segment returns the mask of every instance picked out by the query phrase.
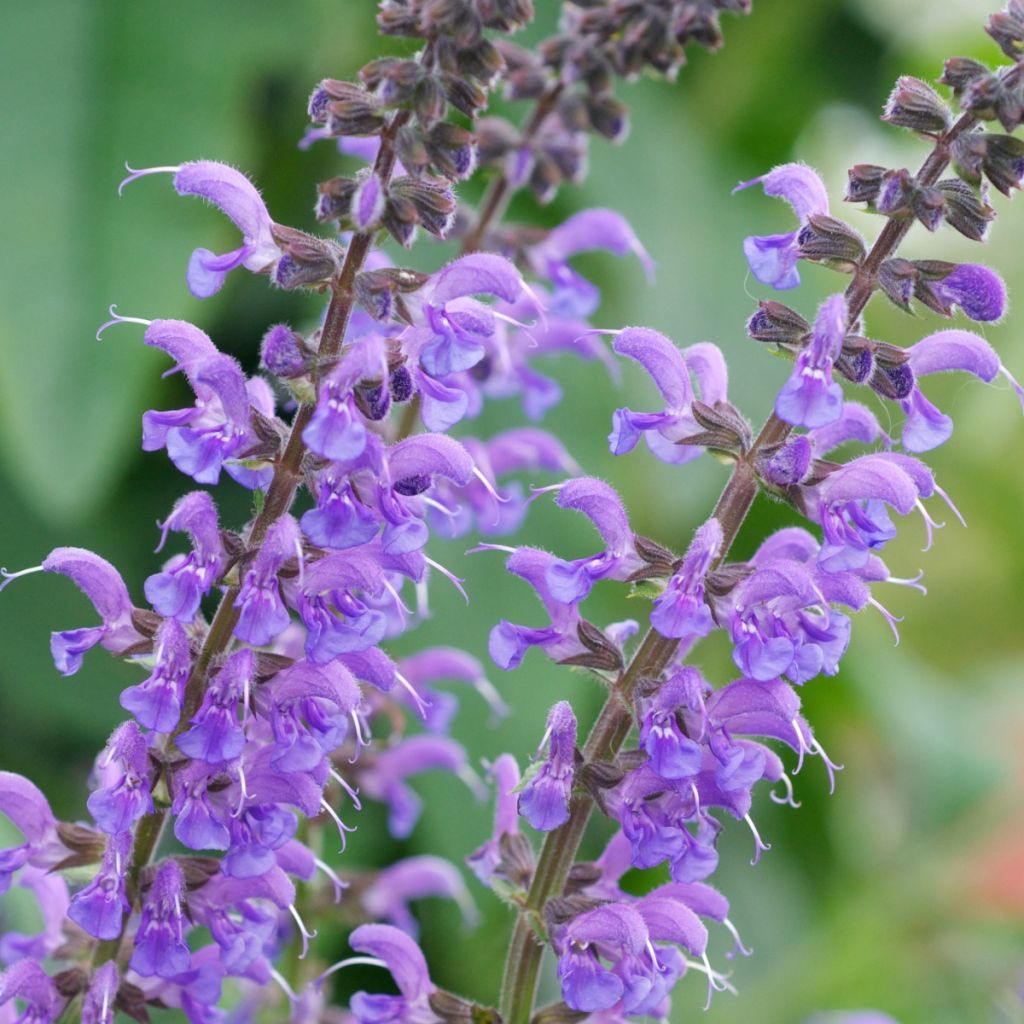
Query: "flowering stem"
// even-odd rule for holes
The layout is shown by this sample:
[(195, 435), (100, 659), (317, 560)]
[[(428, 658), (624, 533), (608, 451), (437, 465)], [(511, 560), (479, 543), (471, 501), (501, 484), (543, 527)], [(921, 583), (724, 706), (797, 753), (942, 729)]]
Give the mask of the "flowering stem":
[[(303, 477), (301, 466), (307, 450), (301, 436), (315, 409), (314, 403), (305, 403), (296, 412), (283, 452), (275, 462), (274, 473), (262, 509), (253, 521), (246, 537), (246, 547), (252, 549), (261, 544), (271, 525), (290, 510)], [(234, 606), (240, 588), (235, 584), (224, 592), (186, 684), (181, 716), (168, 744), (185, 730), (201, 705), (210, 669), (229, 649), (240, 612)], [(357, 234), (350, 241), (341, 270), (331, 286), (332, 294), (321, 334), (317, 365), (330, 365), (340, 352), (354, 304), (354, 284), (356, 276), (362, 269), (373, 242), (372, 234)], [(136, 827), (129, 881), (136, 882), (140, 873), (153, 859), (168, 819), (168, 809), (161, 808), (143, 817)], [(409, 111), (398, 111), (383, 132), (374, 170), (384, 184), (390, 179), (396, 159), (394, 137), (411, 115)], [(120, 937), (96, 943), (92, 960), (94, 967), (113, 959), (122, 959), (125, 916)], [(60, 1024), (71, 1021), (74, 1015), (73, 1000), (61, 1018)]]
[[(490, 226), (502, 217), (514, 192), (514, 188), (508, 172), (504, 172), (498, 177), (493, 179), (483, 198), (476, 223), (463, 242), (462, 252), (467, 253), (478, 251), (482, 246)], [(560, 81), (552, 84), (538, 100), (529, 118), (522, 129), (522, 143), (529, 143), (535, 136), (549, 115), (553, 110), (564, 89), (564, 84)]]
[[(535, 999), (539, 970), (544, 948), (532, 925), (549, 900), (561, 894), (581, 843), (595, 803), (587, 792), (577, 792), (571, 799), (569, 821), (545, 835), (526, 902), (515, 924), (506, 962), (499, 1007), (504, 1024), (528, 1024)], [(633, 727), (632, 697), (637, 682), (643, 678), (658, 678), (673, 659), (680, 641), (663, 637), (651, 627), (610, 692), (589, 735), (582, 753), (586, 762), (614, 759)], [(748, 452), (738, 459), (712, 513), (722, 525), (723, 543), (715, 568), (724, 561), (760, 489), (753, 466), (760, 449), (785, 441), (794, 427), (771, 413)], [(889, 219), (845, 292), (849, 324), (853, 327), (877, 287), (877, 275), (882, 263), (894, 254), (911, 227), (912, 220)], [(973, 115), (963, 114), (939, 139), (916, 177), (923, 186), (933, 185), (950, 161), (950, 143), (977, 123)]]

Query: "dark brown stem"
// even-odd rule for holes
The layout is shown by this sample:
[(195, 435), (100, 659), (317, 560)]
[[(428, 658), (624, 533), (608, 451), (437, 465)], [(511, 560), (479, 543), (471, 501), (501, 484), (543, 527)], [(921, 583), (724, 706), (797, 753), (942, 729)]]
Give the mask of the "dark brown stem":
[[(504, 1024), (528, 1024), (533, 1007), (543, 949), (532, 925), (549, 900), (562, 892), (595, 805), (591, 795), (579, 792), (572, 798), (568, 822), (545, 836), (525, 904), (514, 926), (503, 978), (500, 1007)], [(643, 678), (656, 678), (669, 666), (680, 644), (649, 629), (632, 659), (609, 694), (582, 752), (586, 761), (611, 759), (618, 753), (633, 727), (632, 698), (637, 681)], [(759, 450), (786, 440), (794, 428), (772, 413), (749, 450), (736, 464), (712, 512), (721, 524), (725, 541), (716, 565), (724, 561), (759, 491), (754, 465)], [(878, 270), (896, 251), (912, 225), (910, 220), (889, 220), (845, 292), (850, 326), (858, 320), (876, 288)], [(973, 115), (965, 114), (939, 139), (919, 172), (918, 181), (925, 185), (933, 184), (949, 163), (952, 141), (976, 123)]]
[[(306, 450), (302, 435), (314, 412), (315, 404), (306, 402), (296, 411), (284, 449), (275, 462), (274, 474), (261, 509), (246, 534), (246, 547), (253, 550), (262, 543), (271, 525), (290, 510), (303, 477), (302, 465)], [(186, 684), (181, 715), (177, 727), (171, 735), (167, 748), (188, 726), (201, 704), (211, 669), (229, 649), (239, 614), (234, 605), (240, 589), (235, 585), (224, 591)], [(365, 262), (373, 241), (372, 234), (357, 234), (351, 240), (338, 275), (331, 285), (331, 298), (322, 329), (317, 365), (330, 365), (341, 350), (354, 303), (354, 283)], [(155, 855), (168, 819), (168, 810), (164, 807), (142, 818), (136, 828), (129, 882), (133, 884)], [(409, 111), (400, 111), (394, 115), (383, 133), (374, 169), (385, 185), (391, 176), (396, 159), (394, 140), (398, 131), (410, 117)], [(118, 938), (97, 943), (92, 961), (95, 966), (116, 958), (123, 968), (129, 954), (123, 947), (124, 930)], [(70, 1003), (60, 1021), (64, 1023), (73, 1007)]]
[[(466, 253), (478, 251), (484, 244), (488, 230), (503, 217), (514, 190), (509, 174), (503, 173), (493, 180), (483, 198), (475, 225), (463, 241), (462, 251)], [(564, 89), (563, 82), (553, 83), (536, 104), (521, 132), (522, 142), (527, 143), (532, 141), (555, 106)]]

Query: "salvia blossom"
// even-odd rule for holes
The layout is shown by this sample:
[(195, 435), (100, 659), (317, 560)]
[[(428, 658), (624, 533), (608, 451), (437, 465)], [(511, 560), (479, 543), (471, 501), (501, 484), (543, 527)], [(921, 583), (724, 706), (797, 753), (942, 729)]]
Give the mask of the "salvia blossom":
[[(318, 237), (273, 221), (254, 184), (240, 171), (210, 160), (132, 171), (123, 183), (166, 172), (178, 194), (204, 197), (236, 225), (242, 245), (221, 255), (195, 248), (185, 278), (195, 297), (212, 297), (239, 266), (285, 289), (304, 287), (330, 295), (317, 325), (274, 324), (263, 333), (255, 376), (192, 323), (112, 315), (101, 328), (137, 323), (192, 389), (192, 405), (142, 415), (142, 443), (204, 488), (228, 475), (254, 494), (252, 519), (237, 531), (223, 527), (213, 494), (189, 490), (160, 524), (160, 552), (173, 532), (185, 542), (145, 579), (141, 608), (111, 563), (84, 548), (58, 547), (36, 567), (2, 574), (1, 588), (34, 571), (67, 576), (91, 601), (100, 622), (51, 634), (56, 670), (72, 676), (95, 646), (131, 663), (138, 674), (119, 699), (131, 718), (116, 724), (89, 777), (84, 821), (60, 821), (31, 781), (0, 771), (0, 810), (20, 836), (0, 854), (0, 890), (34, 901), (42, 925), (0, 938), (0, 1022), (52, 1024), (74, 1006), (87, 1024), (171, 1009), (195, 1024), (273, 1020), (416, 1024), (586, 1016), (595, 1024), (670, 1017), (673, 987), (689, 972), (706, 976), (708, 997), (733, 988), (711, 964), (708, 928), (722, 927), (745, 954), (725, 896), (710, 885), (729, 818), (751, 830), (754, 864), (771, 846), (756, 828), (758, 784), (795, 807), (793, 778), (814, 758), (834, 788), (837, 769), (805, 715), (802, 688), (839, 671), (857, 613), (871, 607), (896, 624), (880, 598), (884, 584), (925, 587), (893, 573), (879, 555), (907, 515), (920, 512), (929, 544), (936, 524), (926, 503), (937, 495), (959, 513), (919, 455), (949, 439), (953, 422), (924, 395), (929, 374), (959, 370), (1024, 394), (988, 341), (959, 327), (930, 333), (906, 349), (869, 336), (864, 306), (876, 289), (900, 308), (993, 323), (1008, 307), (1003, 279), (983, 264), (901, 259), (896, 250), (912, 219), (981, 240), (993, 218), (982, 177), (1007, 193), (1021, 182), (1019, 146), (979, 125), (996, 116), (1010, 133), (1022, 119), (1006, 83), (1021, 70), (1024, 12), (1017, 0), (989, 28), (1014, 65), (994, 73), (973, 62), (947, 64), (947, 78), (966, 113), (958, 122), (932, 87), (904, 76), (886, 105), (885, 120), (933, 141), (922, 172), (857, 165), (847, 194), (890, 220), (870, 251), (857, 231), (832, 216), (822, 179), (803, 163), (786, 163), (749, 182), (792, 206), (795, 229), (742, 243), (754, 279), (778, 290), (798, 286), (800, 258), (854, 277), (809, 319), (774, 300), (761, 301), (746, 330), (795, 361), (760, 434), (730, 400), (723, 351), (706, 340), (684, 346), (649, 328), (594, 329), (601, 292), (571, 264), (576, 254), (595, 249), (654, 265), (628, 221), (610, 208), (585, 209), (549, 229), (499, 223), (512, 193), (527, 187), (543, 202), (585, 174), (588, 133), (623, 140), (629, 121), (612, 79), (679, 70), (687, 43), (720, 43), (720, 10), (747, 11), (748, 1), (567, 4), (556, 36), (533, 53), (503, 39), (532, 19), (531, 0), (380, 1), (380, 29), (423, 43), (366, 65), (355, 82), (324, 78), (311, 93), (306, 144), (329, 137), (361, 166), (319, 185), (314, 213), (337, 237)], [(437, 579), (476, 599), (435, 553), (436, 537), (518, 534), (539, 495), (588, 518), (600, 540), (577, 558), (520, 543), (481, 543), (536, 592), (545, 613), (535, 626), (507, 622), (497, 604), (487, 650), (502, 671), (520, 667), (531, 648), (597, 678), (608, 694), (590, 738), (581, 737), (573, 703), (554, 693), (538, 751), (523, 776), (511, 752), (482, 763), (495, 797), (493, 826), (465, 861), (475, 878), (507, 903), (516, 919), (500, 1012), (437, 988), (417, 940), (421, 899), (452, 899), (469, 926), (477, 916), (460, 867), (426, 852), (357, 872), (324, 851), (336, 840), (342, 854), (366, 800), (383, 805), (392, 839), (410, 839), (426, 810), (417, 777), (447, 772), (481, 799), (489, 792), (451, 729), (466, 685), (500, 718), (514, 702), (471, 652), (449, 645), (392, 647), (431, 613)], [(455, 439), (447, 431), (510, 397), (536, 422), (567, 397), (537, 360), (561, 353), (602, 362), (617, 380), (617, 356), (640, 365), (661, 396), (652, 411), (617, 408), (607, 443), (621, 457), (643, 442), (662, 464), (666, 494), (686, 487), (670, 478), (706, 450), (734, 468), (719, 501), (688, 542), (638, 535), (617, 489), (579, 467), (562, 439), (534, 425)], [(756, 495), (767, 492), (801, 521), (754, 541), (744, 562), (729, 553)], [(399, 265), (379, 248), (385, 234), (408, 248), (419, 229), (462, 248), (433, 274)], [(357, 991), (346, 1010), (334, 1008), (328, 979), (353, 964), (390, 972), (386, 993)], [(313, 939), (325, 918), (349, 924), (354, 955), (325, 968)], [(639, 619), (591, 622), (594, 589), (630, 587)], [(846, 385), (865, 387), (905, 413), (897, 440), (868, 406), (847, 400)], [(698, 665), (699, 642), (715, 633), (729, 648), (736, 671), (715, 680)], [(480, 211), (460, 206), (454, 189), (481, 164), (495, 175)], [(536, 104), (520, 128), (481, 113), (499, 84), (508, 100)], [(561, 1001), (537, 1012), (535, 987), (545, 947), (554, 957)], [(612, 834), (596, 862), (577, 860), (583, 828), (598, 811)], [(632, 886), (626, 872), (658, 868), (663, 884)], [(960, 179), (938, 180), (951, 156)], [(888, 1020), (867, 1010), (849, 1022)], [(555, 474), (538, 487), (522, 475)]]
[[(805, 226), (810, 216), (829, 214), (828, 197), (823, 183), (816, 172), (804, 164), (791, 163), (778, 166), (765, 175), (740, 184), (733, 191), (745, 189), (757, 184), (761, 185), (766, 195), (783, 198), (789, 203), (798, 219), (800, 227)], [(801, 282), (796, 266), (799, 257), (799, 229), (788, 233), (765, 236), (751, 236), (744, 240), (743, 249), (752, 273), (762, 283), (781, 290), (795, 288)]]

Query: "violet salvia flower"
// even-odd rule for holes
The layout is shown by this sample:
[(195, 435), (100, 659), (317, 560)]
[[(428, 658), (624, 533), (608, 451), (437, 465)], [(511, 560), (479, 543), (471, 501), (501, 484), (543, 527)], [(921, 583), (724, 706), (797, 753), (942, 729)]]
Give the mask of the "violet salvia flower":
[(362, 895), (362, 906), (374, 920), (387, 921), (416, 938), (418, 934), (418, 925), (409, 908), (409, 902), (429, 897), (438, 897), (452, 900), (459, 906), (467, 925), (476, 920), (476, 910), (458, 870), (449, 862), (436, 856), (422, 855), (407, 858), (381, 871)]
[(153, 731), (167, 733), (173, 731), (179, 722), (184, 689), (192, 664), (188, 638), (182, 626), (173, 618), (167, 618), (161, 624), (154, 638), (155, 663), (151, 675), (141, 683), (127, 688), (121, 693), (121, 706), (134, 715), (139, 724)]
[[(829, 214), (828, 196), (823, 183), (816, 172), (804, 164), (791, 163), (778, 166), (766, 174), (738, 185), (736, 191), (758, 184), (762, 186), (766, 195), (783, 198), (790, 204), (802, 227), (811, 216)], [(795, 288), (801, 281), (796, 266), (799, 256), (799, 229), (788, 233), (758, 237), (752, 236), (744, 240), (743, 249), (752, 273), (760, 282), (781, 290)]]
[(638, 413), (625, 407), (615, 411), (609, 445), (613, 454), (620, 455), (632, 451), (642, 435), (655, 456), (668, 463), (679, 464), (700, 456), (701, 448), (678, 444), (701, 429), (692, 411), (696, 395), (691, 377), (696, 379), (704, 405), (714, 406), (727, 400), (727, 367), (719, 349), (710, 343), (699, 343), (681, 351), (664, 335), (646, 328), (626, 328), (617, 334), (611, 346), (616, 353), (639, 362), (651, 377), (666, 402), (665, 410), (658, 413)]
[(550, 709), (542, 748), (546, 743), (549, 749), (543, 761), (528, 772), (519, 797), (519, 813), (535, 828), (541, 831), (550, 831), (565, 823), (569, 814), (569, 803), (573, 781), (577, 722), (571, 707), (566, 701), (560, 701)]
[(48, 869), (64, 858), (66, 851), (58, 839), (57, 821), (43, 793), (30, 781), (15, 773), (0, 771), (0, 809), (23, 835), (25, 842), (16, 847), (0, 850), (0, 895), (7, 890), (15, 873), (26, 865)]
[(834, 295), (823, 303), (816, 318), (809, 343), (798, 355), (794, 372), (776, 399), (775, 409), (778, 416), (789, 423), (810, 428), (821, 427), (837, 419), (841, 412), (843, 398), (841, 386), (832, 380), (832, 366), (840, 351), (847, 329), (847, 311), (845, 299), (842, 295)]
[(278, 574), (290, 558), (297, 557), (302, 562), (301, 535), (298, 524), (287, 514), (277, 521), (268, 533), (267, 538), (244, 576), (234, 605), (239, 611), (239, 619), (234, 631), (239, 638), (255, 645), (266, 645), (288, 626), (290, 617), (282, 599)]
[(133, 843), (133, 834), (127, 831), (110, 836), (98, 873), (90, 883), (72, 897), (68, 913), (69, 918), (99, 940), (116, 939), (121, 933), (123, 916), (131, 911), (131, 905), (127, 900), (125, 887)]
[(557, 560), (547, 569), (547, 583), (554, 600), (575, 605), (587, 596), (595, 582), (601, 579), (627, 579), (641, 564), (626, 511), (618, 495), (610, 486), (595, 478), (585, 477), (568, 481), (552, 488), (556, 493), (556, 505), (580, 511), (590, 519), (607, 545), (606, 551), (570, 562)]
[(679, 639), (686, 637), (704, 637), (714, 628), (711, 613), (704, 600), (704, 583), (708, 572), (720, 553), (723, 541), (722, 527), (718, 520), (712, 517), (697, 530), (678, 571), (673, 574), (664, 592), (653, 603), (651, 614), (651, 625), (664, 636)]
[(170, 979), (186, 972), (190, 964), (190, 952), (184, 940), (184, 879), (180, 868), (174, 859), (168, 859), (158, 867), (149, 891), (144, 899), (141, 919), (130, 963), (130, 968), (143, 977), (155, 975)]
[(550, 231), (541, 242), (529, 248), (527, 258), (535, 273), (550, 282), (553, 289), (550, 310), (554, 316), (584, 320), (596, 311), (600, 300), (599, 290), (574, 270), (569, 263), (569, 258), (580, 252), (596, 249), (606, 249), (621, 257), (632, 253), (638, 258), (649, 278), (653, 278), (653, 264), (643, 246), (624, 218), (612, 209), (588, 209), (575, 214)]
[(242, 232), (243, 244), (238, 248), (222, 255), (216, 255), (204, 248), (197, 248), (191, 256), (186, 277), (190, 291), (198, 298), (209, 298), (220, 290), (228, 273), (241, 265), (257, 274), (268, 271), (282, 256), (272, 234), (273, 223), (259, 193), (246, 176), (230, 166), (212, 161), (196, 161), (173, 167), (157, 167), (131, 171), (119, 187), (119, 194), (129, 182), (150, 174), (169, 173), (173, 175), (173, 185), (178, 194), (199, 196), (220, 209)]
[(349, 944), (356, 951), (371, 956), (389, 970), (400, 995), (374, 995), (358, 991), (350, 1001), (350, 1010), (360, 1024), (376, 1024), (383, 1019), (407, 1024), (428, 1024), (441, 1019), (430, 1009), (429, 996), (436, 990), (429, 976), (425, 958), (413, 939), (404, 932), (392, 926), (368, 924), (357, 928), (350, 937)]
[(157, 612), (185, 623), (191, 622), (199, 609), (201, 599), (209, 593), (217, 579), (224, 564), (225, 552), (219, 529), (216, 507), (206, 491), (194, 491), (179, 499), (171, 513), (161, 526), (161, 548), (170, 530), (188, 533), (194, 549), (190, 555), (174, 557), (163, 571), (147, 578), (144, 589), (147, 599)]
[(493, 780), (495, 792), (495, 807), (493, 827), (491, 837), (466, 858), (467, 864), (479, 880), (488, 885), (503, 864), (502, 845), (506, 837), (518, 836), (518, 790), (520, 774), (515, 758), (509, 754), (501, 754), (491, 766), (488, 774)]
[(142, 815), (153, 811), (153, 803), (149, 783), (149, 755), (146, 741), (136, 722), (128, 721), (117, 727), (109, 740), (100, 760), (101, 768), (107, 768), (105, 783), (91, 794), (87, 802), (90, 813), (103, 831), (111, 835), (127, 832)]
[(254, 670), (253, 652), (247, 648), (241, 648), (230, 656), (213, 678), (198, 711), (191, 720), (193, 726), (176, 739), (177, 747), (187, 756), (215, 766), (233, 760), (241, 754), (245, 743), (244, 731), (237, 718), (238, 705), (248, 693)]
[(117, 966), (112, 960), (95, 969), (82, 1003), (82, 1024), (113, 1024), (117, 1010), (115, 1006), (120, 981)]
[(1024, 405), (1024, 391), (1002, 365), (996, 352), (983, 338), (970, 332), (947, 329), (928, 336), (907, 349), (907, 366), (913, 371), (915, 383), (910, 395), (900, 402), (907, 417), (902, 432), (902, 444), (906, 450), (914, 452), (927, 451), (945, 442), (952, 435), (953, 421), (933, 406), (917, 386), (916, 379), (936, 372), (959, 371), (971, 373), (986, 383), (993, 383), (1000, 374), (1006, 376)]
[[(123, 580), (115, 568), (100, 556), (80, 548), (57, 548), (42, 562), (41, 570), (66, 576), (73, 581), (91, 602), (103, 621), (100, 626), (51, 633), (51, 650), (56, 667), (64, 675), (74, 674), (80, 668), (84, 654), (98, 644), (117, 655), (123, 654), (145, 640), (136, 628), (133, 619), (133, 607)], [(7, 576), (8, 580), (22, 573)]]
[(32, 960), (24, 959), (0, 972), (0, 1007), (8, 1007), (6, 1012), (15, 1012), (14, 1000), (21, 1000), (25, 1010), (17, 1017), (8, 1017), (15, 1024), (52, 1024), (60, 1011), (62, 1002), (56, 986), (39, 964)]

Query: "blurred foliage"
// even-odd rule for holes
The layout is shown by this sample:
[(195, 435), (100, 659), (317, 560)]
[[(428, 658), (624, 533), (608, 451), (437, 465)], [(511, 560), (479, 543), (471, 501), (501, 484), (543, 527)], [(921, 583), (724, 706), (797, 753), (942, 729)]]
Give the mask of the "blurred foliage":
[[(6, 123), (0, 154), (8, 261), (0, 285), (0, 560), (12, 569), (37, 563), (59, 543), (90, 547), (117, 563), (136, 596), (155, 565), (156, 523), (187, 485), (161, 456), (139, 452), (139, 416), (146, 407), (174, 408), (185, 389), (131, 327), (114, 328), (99, 345), (91, 336), (113, 300), (125, 315), (191, 318), (252, 369), (259, 337), (272, 321), (311, 322), (318, 302), (271, 292), (249, 275), (235, 274), (218, 297), (200, 305), (184, 289), (184, 268), (192, 247), (227, 248), (233, 228), (199, 204), (177, 199), (165, 178), (147, 179), (116, 197), (122, 161), (144, 167), (206, 157), (235, 162), (259, 183), (277, 220), (309, 227), (313, 182), (334, 172), (339, 159), (329, 145), (299, 153), (305, 94), (324, 75), (346, 77), (377, 52), (371, 0), (85, 3), (8, 4), (0, 43)], [(704, 1021), (795, 1024), (814, 1010), (878, 1006), (907, 1024), (1021, 1020), (1017, 989), (1024, 966), (1024, 765), (1021, 758), (1024, 546), (1020, 540), (1022, 424), (1008, 391), (950, 379), (928, 384), (934, 400), (957, 418), (956, 436), (930, 460), (971, 526), (949, 525), (922, 556), (920, 525), (909, 520), (886, 558), (900, 576), (926, 567), (930, 598), (896, 588), (881, 599), (905, 620), (899, 649), (873, 610), (860, 615), (844, 671), (805, 688), (806, 709), (825, 747), (847, 766), (832, 797), (816, 761), (798, 779), (799, 812), (760, 799), (754, 818), (774, 849), (750, 868), (751, 841), (742, 824), (726, 828), (717, 885), (733, 900), (733, 917), (757, 955), (732, 967), (740, 998), (718, 997)], [(598, 326), (649, 325), (686, 344), (706, 338), (721, 344), (730, 360), (733, 398), (757, 421), (786, 370), (745, 339), (743, 323), (764, 291), (746, 274), (741, 237), (786, 228), (789, 211), (753, 191), (730, 198), (732, 184), (796, 156), (820, 168), (837, 198), (854, 161), (917, 166), (924, 150), (875, 119), (897, 73), (937, 77), (943, 57), (957, 52), (994, 61), (996, 51), (980, 30), (988, 4), (974, 0), (756, 0), (752, 17), (726, 21), (727, 47), (717, 56), (696, 52), (675, 86), (647, 80), (625, 91), (635, 111), (631, 140), (621, 148), (595, 144), (589, 182), (542, 210), (521, 199), (512, 214), (548, 224), (585, 205), (612, 205), (627, 215), (659, 265), (659, 285), (648, 290), (637, 266), (598, 255), (580, 263), (606, 290)], [(48, 659), (47, 632), (92, 621), (89, 606), (65, 580), (36, 575), (0, 597), (0, 768), (22, 771), (42, 784), (59, 816), (78, 817), (92, 756), (121, 715), (116, 696), (139, 672), (94, 652), (74, 680), (60, 679)], [(674, 471), (641, 453), (613, 461), (603, 442), (613, 407), (655, 403), (648, 384), (627, 369), (623, 391), (598, 366), (556, 360), (567, 397), (545, 425), (567, 440), (579, 463), (621, 489), (639, 530), (679, 549), (711, 507), (726, 471), (708, 460)], [(505, 577), (495, 555), (464, 557), (462, 544), (438, 544), (434, 556), (466, 577), (471, 606), (440, 584), (432, 594), (433, 618), (398, 647), (457, 641), (485, 658), (487, 630), (499, 617), (539, 623), (542, 613), (526, 587)], [(546, 706), (569, 696), (584, 722), (602, 697), (587, 676), (556, 669), (534, 654), (520, 671), (495, 681), (515, 712), (499, 729), (467, 698), (455, 731), (476, 759), (508, 749), (524, 760), (537, 745)], [(506, 911), (477, 886), (483, 926), (461, 931), (453, 907), (425, 906), (422, 927), (435, 981), (484, 1001), (495, 999), (509, 922)], [(378, 864), (408, 852), (432, 851), (457, 861), (489, 831), (489, 809), (469, 806), (459, 781), (429, 777), (421, 787), (429, 810), (408, 844), (384, 841), (380, 814), (365, 812), (345, 863)], [(540, 501), (521, 537), (570, 557), (597, 544), (578, 521)], [(1024, 291), (1017, 212), (996, 196), (1000, 217), (984, 257), (1005, 275), (1014, 294)], [(868, 312), (872, 336), (908, 344), (935, 328), (934, 318), (911, 319), (876, 301)], [(915, 227), (905, 255), (979, 259), (978, 250), (948, 232), (932, 237)], [(765, 532), (792, 519), (784, 509), (762, 502), (744, 529), (736, 553), (748, 554)], [(587, 616), (599, 622), (643, 614), (610, 584), (592, 597)], [(792, 302), (807, 316), (837, 283), (829, 272), (811, 267)], [(1024, 369), (1020, 326), (1013, 320), (984, 331), (1019, 375)], [(519, 410), (497, 404), (466, 429), (485, 437), (519, 421)], [(723, 683), (733, 671), (724, 645), (710, 642), (700, 654), (710, 678)], [(694, 978), (677, 993), (676, 1020), (692, 1020), (703, 1000), (703, 979)], [(229, 484), (220, 498), (225, 525), (245, 520), (247, 497)], [(858, 210), (839, 211), (870, 236), (875, 224)], [(427, 245), (412, 257), (426, 268), (442, 257)], [(548, 25), (556, 4), (540, 1)]]

